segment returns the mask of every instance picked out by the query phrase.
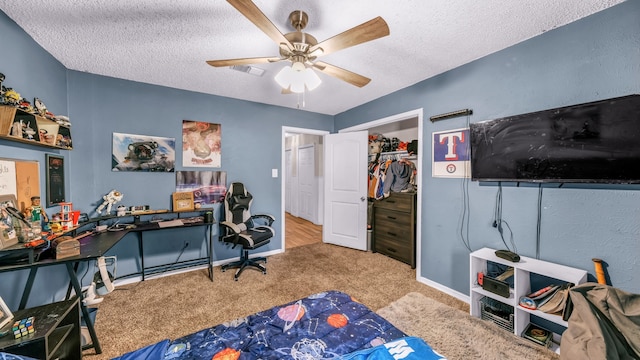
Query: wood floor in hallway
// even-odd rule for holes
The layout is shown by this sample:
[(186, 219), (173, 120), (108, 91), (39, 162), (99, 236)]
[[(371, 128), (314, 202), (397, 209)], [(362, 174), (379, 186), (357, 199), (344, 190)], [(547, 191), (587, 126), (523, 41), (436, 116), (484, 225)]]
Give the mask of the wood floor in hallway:
[(286, 249), (288, 249), (296, 247), (315, 243), (322, 242), (322, 226), (314, 224), (308, 220), (294, 216), (287, 212), (285, 212), (285, 224), (286, 232), (285, 237)]

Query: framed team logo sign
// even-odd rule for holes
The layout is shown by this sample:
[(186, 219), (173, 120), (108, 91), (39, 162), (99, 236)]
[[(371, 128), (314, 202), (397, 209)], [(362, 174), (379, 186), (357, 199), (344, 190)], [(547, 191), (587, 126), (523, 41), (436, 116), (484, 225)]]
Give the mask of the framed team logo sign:
[(437, 132), (433, 132), (432, 147), (433, 158), (432, 163), (432, 177), (457, 178), (471, 178), (470, 163), (470, 154), (469, 131), (468, 127), (463, 129), (459, 129)]

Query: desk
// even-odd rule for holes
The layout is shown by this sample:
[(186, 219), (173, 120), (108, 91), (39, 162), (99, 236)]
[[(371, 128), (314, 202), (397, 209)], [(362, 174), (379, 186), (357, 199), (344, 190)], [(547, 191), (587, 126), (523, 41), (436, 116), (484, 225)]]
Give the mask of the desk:
[[(140, 216), (132, 215), (134, 222), (138, 222), (134, 228), (117, 231), (106, 231), (90, 235), (80, 239), (80, 255), (59, 259), (45, 257), (33, 262), (11, 265), (0, 266), (0, 272), (29, 269), (29, 275), (22, 296), (19, 309), (24, 309), (30, 295), (37, 272), (40, 267), (65, 264), (70, 280), (70, 285), (67, 292), (68, 299), (72, 288), (77, 295), (82, 293), (81, 285), (78, 280), (76, 273), (80, 262), (94, 260), (104, 255), (116, 244), (130, 232), (137, 232), (142, 268), (141, 274), (143, 281), (146, 273), (144, 265), (143, 240), (142, 234), (149, 231), (199, 226), (206, 226), (207, 258), (193, 259), (188, 266), (194, 266), (200, 264), (208, 264), (208, 272), (210, 280), (213, 281), (212, 237), (212, 229), (214, 222), (202, 222), (186, 223), (179, 225), (162, 227), (156, 222), (140, 222)], [(93, 343), (84, 348), (94, 348), (98, 355), (102, 352), (95, 330), (94, 325), (84, 304), (80, 301), (80, 307)], [(68, 232), (74, 232), (92, 224), (96, 224), (116, 217), (102, 217), (82, 224)], [(188, 212), (174, 213), (161, 212), (169, 216), (176, 216), (180, 219), (181, 214), (206, 211), (205, 210)], [(141, 216), (154, 215), (154, 213), (145, 213)], [(117, 218), (121, 220), (128, 216)]]

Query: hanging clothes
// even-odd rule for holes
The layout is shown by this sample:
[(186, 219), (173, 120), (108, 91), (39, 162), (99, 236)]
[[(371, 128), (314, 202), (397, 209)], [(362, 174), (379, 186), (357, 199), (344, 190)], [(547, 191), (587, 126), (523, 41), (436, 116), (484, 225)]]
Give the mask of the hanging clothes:
[(386, 171), (386, 176), (384, 184), (383, 195), (384, 197), (388, 197), (391, 192), (405, 192), (414, 190), (414, 187), (411, 182), (414, 172), (415, 166), (412, 162), (403, 159), (399, 161), (395, 161), (390, 164)]

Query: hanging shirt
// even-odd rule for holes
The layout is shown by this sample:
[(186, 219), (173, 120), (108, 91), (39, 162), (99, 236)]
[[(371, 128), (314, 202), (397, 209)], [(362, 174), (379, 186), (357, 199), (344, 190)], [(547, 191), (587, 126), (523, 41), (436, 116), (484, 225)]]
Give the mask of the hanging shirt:
[(409, 190), (413, 188), (410, 182), (413, 172), (413, 170), (407, 162), (401, 161), (393, 161), (387, 169), (383, 192), (385, 197), (389, 196), (390, 192), (401, 192)]

